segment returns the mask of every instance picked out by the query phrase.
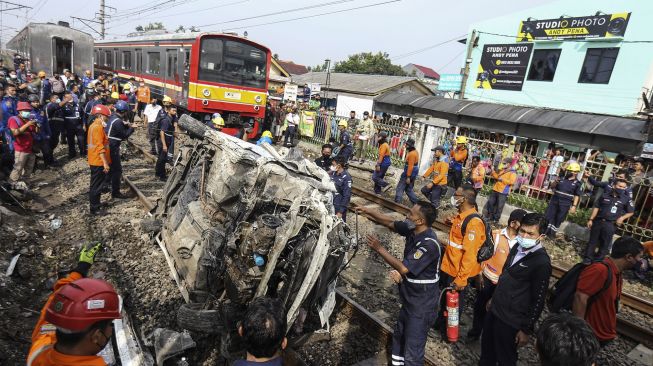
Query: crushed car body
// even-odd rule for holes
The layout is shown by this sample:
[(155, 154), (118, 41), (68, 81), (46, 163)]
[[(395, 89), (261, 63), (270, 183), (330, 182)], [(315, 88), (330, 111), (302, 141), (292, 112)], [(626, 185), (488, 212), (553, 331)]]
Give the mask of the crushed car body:
[(335, 303), (335, 282), (355, 244), (348, 226), (335, 216), (332, 203), (334, 187), (327, 173), (298, 154), (294, 159), (293, 149), (284, 157), (268, 145), (257, 146), (210, 129), (185, 114), (178, 123), (193, 139), (182, 147), (164, 189), (163, 195), (153, 212), (162, 224), (156, 239), (164, 251), (174, 277), (186, 302), (201, 309), (214, 309), (210, 321), (216, 325), (203, 329), (218, 332), (235, 330), (235, 323), (230, 324), (253, 298), (267, 296), (280, 299), (286, 308), (288, 325), (297, 335), (309, 333), (326, 325)]

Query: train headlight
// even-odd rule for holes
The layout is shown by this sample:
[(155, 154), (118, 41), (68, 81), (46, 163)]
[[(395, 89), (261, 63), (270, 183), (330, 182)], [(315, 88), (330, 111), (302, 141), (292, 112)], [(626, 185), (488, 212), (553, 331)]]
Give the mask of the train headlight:
[(210, 90), (206, 88), (202, 90), (202, 92), (205, 97), (209, 97), (211, 94)]
[(262, 101), (262, 97), (259, 95), (258, 94), (255, 98), (256, 103), (261, 103)]

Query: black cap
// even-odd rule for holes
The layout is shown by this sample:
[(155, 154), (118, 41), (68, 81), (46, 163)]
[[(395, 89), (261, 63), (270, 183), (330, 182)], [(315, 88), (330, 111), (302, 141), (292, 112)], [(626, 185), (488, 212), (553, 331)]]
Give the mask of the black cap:
[(434, 148), (430, 150), (433, 151), (438, 151), (438, 150), (442, 152), (443, 153), (445, 152), (445, 148), (442, 146), (437, 146)]
[(369, 112), (368, 111), (364, 111), (363, 114), (364, 115), (369, 115)]
[(407, 147), (414, 147), (415, 145), (415, 140), (411, 138), (412, 139), (408, 139), (405, 144), (406, 144)]

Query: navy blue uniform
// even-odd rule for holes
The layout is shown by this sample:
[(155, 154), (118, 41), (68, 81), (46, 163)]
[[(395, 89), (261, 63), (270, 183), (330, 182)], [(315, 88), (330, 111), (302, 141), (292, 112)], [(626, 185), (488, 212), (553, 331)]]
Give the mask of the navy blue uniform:
[(340, 136), (339, 144), (342, 148), (340, 150), (337, 155), (339, 157), (343, 157), (347, 163), (353, 151), (353, 146), (349, 132), (346, 130), (343, 131), (341, 131)]
[(281, 366), (283, 365), (283, 361), (282, 357), (278, 357), (264, 362), (259, 362), (243, 360), (236, 360), (233, 366)]
[(416, 235), (407, 221), (394, 221), (395, 232), (406, 237), (403, 264), (409, 271), (402, 279), (399, 285), (400, 300), (402, 305), (393, 335), (392, 348), (392, 364), (409, 366), (414, 365), (423, 365), (425, 345), (429, 328), (433, 325), (437, 314), (439, 290), (439, 270), (441, 259), (441, 248), (434, 233), (430, 228)]
[(2, 99), (2, 121), (0, 125), (0, 134), (4, 140), (3, 146), (7, 148), (9, 152), (13, 153), (13, 149), (14, 149), (12, 141), (13, 141), (10, 129), (8, 127), (8, 121), (10, 117), (17, 115), (17, 97), (4, 96)]
[(92, 99), (86, 103), (82, 116), (82, 121), (87, 128), (92, 122), (91, 117), (91, 112), (94, 106), (102, 103), (98, 100)]
[(52, 133), (50, 140), (50, 145), (51, 151), (54, 151), (58, 145), (61, 137), (65, 131), (64, 126), (64, 110), (59, 103), (55, 102), (49, 102), (46, 107), (46, 116), (49, 122)]
[(129, 137), (133, 133), (133, 129), (126, 124), (118, 114), (112, 114), (109, 118), (108, 122), (105, 128), (109, 141), (111, 162), (110, 167), (110, 171), (106, 178), (105, 183), (110, 180), (111, 186), (111, 192), (113, 196), (120, 195), (120, 185), (122, 170), (120, 155), (120, 148), (121, 142)]
[[(613, 236), (615, 232), (615, 221), (620, 217), (628, 213), (634, 212), (634, 205), (627, 192), (618, 193), (608, 182), (601, 182), (593, 181), (592, 184), (603, 188), (604, 192), (601, 198), (595, 203), (594, 207), (599, 209), (597, 216), (593, 219), (588, 246), (585, 256), (585, 260), (602, 260), (611, 250)], [(595, 254), (597, 244), (599, 248), (598, 254)]]
[(401, 203), (404, 191), (412, 204), (417, 203), (418, 199), (413, 190), (414, 184), (418, 174), (419, 168), (419, 161), (415, 162), (411, 173), (410, 180), (410, 184), (407, 184), (406, 182), (408, 167), (408, 163), (406, 160), (403, 171), (398, 181), (395, 196), (395, 202)]
[(156, 118), (160, 121), (158, 123), (159, 128), (164, 134), (167, 151), (163, 151), (163, 144), (159, 138), (156, 142), (157, 144), (158, 156), (155, 170), (156, 176), (162, 179), (166, 179), (165, 165), (174, 143), (174, 132), (175, 130), (173, 117), (166, 113)]
[(67, 138), (68, 148), (68, 155), (70, 159), (76, 157), (75, 139), (77, 139), (77, 143), (81, 157), (82, 156), (86, 155), (85, 133), (83, 129), (82, 120), (79, 111), (78, 104), (72, 101), (63, 106), (64, 126)]
[(352, 177), (346, 169), (340, 174), (334, 172), (330, 174), (336, 188), (336, 192), (334, 193), (333, 202), (335, 213), (341, 213), (342, 220), (346, 222), (346, 217), (347, 211), (351, 198)]
[(39, 149), (42, 154), (44, 162), (46, 166), (51, 165), (54, 161), (53, 155), (50, 149), (50, 144), (51, 130), (47, 119), (43, 107), (33, 108), (30, 118), (36, 120), (39, 127), (39, 132), (34, 135), (34, 145)]
[(573, 203), (575, 195), (576, 196), (580, 197), (582, 193), (582, 183), (575, 178), (571, 179), (564, 179), (558, 182), (557, 185), (553, 191), (553, 195), (551, 198), (547, 207), (545, 215), (549, 223), (546, 234), (550, 237), (554, 237), (557, 233), (560, 225), (565, 219), (570, 208)]

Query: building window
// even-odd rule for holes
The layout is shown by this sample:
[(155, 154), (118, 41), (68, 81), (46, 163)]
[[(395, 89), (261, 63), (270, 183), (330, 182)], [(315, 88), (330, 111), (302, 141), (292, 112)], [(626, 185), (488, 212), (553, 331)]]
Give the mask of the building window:
[(166, 74), (167, 78), (174, 79), (178, 79), (178, 60), (177, 51), (175, 50), (167, 50), (167, 65)]
[(539, 81), (553, 81), (559, 59), (560, 58), (561, 50), (557, 49), (547, 49), (543, 50), (535, 50), (531, 62), (530, 69), (528, 75), (528, 80)]
[(132, 66), (132, 62), (131, 55), (132, 57), (131, 51), (123, 51), (122, 54), (122, 69), (127, 70), (131, 70)]
[(614, 68), (619, 50), (619, 48), (591, 48), (587, 50), (584, 62), (580, 73), (578, 83), (585, 83), (608, 84), (610, 80), (612, 72)]
[(159, 52), (148, 52), (147, 55), (148, 60), (147, 67), (147, 73), (152, 74), (158, 75), (160, 72), (160, 57), (161, 57)]

